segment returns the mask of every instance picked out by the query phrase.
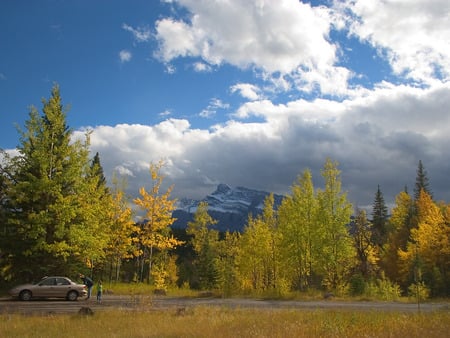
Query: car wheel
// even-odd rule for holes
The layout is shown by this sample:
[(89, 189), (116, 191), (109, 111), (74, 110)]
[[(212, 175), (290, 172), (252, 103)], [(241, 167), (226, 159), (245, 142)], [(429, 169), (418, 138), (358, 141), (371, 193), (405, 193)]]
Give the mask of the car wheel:
[(24, 290), (20, 292), (19, 296), (20, 300), (24, 301), (28, 301), (31, 300), (32, 296), (32, 295), (31, 291), (27, 290)]
[(78, 293), (75, 291), (70, 291), (67, 295), (67, 299), (71, 301), (76, 301), (78, 297)]

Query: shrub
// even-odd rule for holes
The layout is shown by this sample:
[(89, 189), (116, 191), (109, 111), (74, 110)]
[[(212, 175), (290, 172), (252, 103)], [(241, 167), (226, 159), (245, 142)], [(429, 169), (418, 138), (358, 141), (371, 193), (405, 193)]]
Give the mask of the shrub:
[(408, 296), (411, 298), (417, 299), (421, 301), (428, 299), (430, 294), (430, 290), (423, 281), (422, 282), (416, 283), (411, 284), (408, 288)]

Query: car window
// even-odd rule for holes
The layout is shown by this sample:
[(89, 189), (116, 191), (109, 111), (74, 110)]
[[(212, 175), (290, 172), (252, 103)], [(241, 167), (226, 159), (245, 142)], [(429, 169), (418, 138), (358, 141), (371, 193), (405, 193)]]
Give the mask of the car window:
[(54, 278), (48, 278), (44, 280), (39, 283), (39, 285), (43, 286), (47, 286), (56, 285), (56, 279)]
[(63, 278), (58, 278), (56, 279), (57, 281), (57, 285), (70, 285), (70, 283), (67, 279)]

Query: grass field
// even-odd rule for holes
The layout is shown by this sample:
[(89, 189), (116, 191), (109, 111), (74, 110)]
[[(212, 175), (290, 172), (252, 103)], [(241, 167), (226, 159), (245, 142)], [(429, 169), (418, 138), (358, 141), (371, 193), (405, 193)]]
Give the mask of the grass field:
[(316, 310), (312, 311), (287, 309), (234, 309), (218, 307), (195, 307), (160, 311), (151, 310), (146, 312), (113, 310), (98, 312), (91, 316), (73, 315), (30, 316), (16, 315), (0, 315), (0, 337), (152, 337), (328, 337), (445, 337), (450, 337), (450, 311), (444, 311), (425, 313), (373, 312), (366, 311), (360, 312), (341, 310)]

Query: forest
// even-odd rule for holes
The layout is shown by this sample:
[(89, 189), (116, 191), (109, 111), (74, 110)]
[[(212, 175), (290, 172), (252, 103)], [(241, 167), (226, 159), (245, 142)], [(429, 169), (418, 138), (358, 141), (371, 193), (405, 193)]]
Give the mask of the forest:
[[(341, 173), (336, 162), (329, 158), (325, 160), (321, 173), (324, 189), (314, 187), (311, 172), (306, 168), (292, 185), (290, 192), (275, 211), (273, 194), (267, 198), (261, 215), (251, 215), (243, 232), (221, 233), (211, 228), (216, 222), (208, 213), (208, 204), (200, 203), (194, 217), (185, 230), (171, 229), (176, 200), (171, 197), (173, 186), (162, 192), (164, 161), (149, 164), (150, 189), (139, 188), (138, 197), (131, 199), (125, 194), (126, 180), (114, 174), (111, 182), (106, 182), (99, 154), (91, 155), (89, 131), (81, 142), (72, 140), (72, 131), (66, 121), (67, 108), (62, 104), (59, 87), (55, 85), (48, 100), (44, 100), (41, 113), (32, 106), (23, 129), (19, 128), (20, 138), (17, 155), (13, 156), (2, 150), (0, 162), (0, 288), (19, 282), (37, 280), (46, 275), (64, 275), (75, 278), (80, 272), (110, 282), (148, 283), (159, 289), (186, 287), (198, 290), (215, 290), (225, 296), (242, 294), (279, 295), (317, 290), (342, 295), (361, 295), (389, 300), (404, 296), (427, 298), (450, 296), (450, 204), (434, 200), (424, 165), (419, 160), (415, 187), (411, 195), (406, 189), (398, 193), (393, 209), (388, 211), (380, 186), (375, 193), (371, 212), (354, 209), (341, 189)], [(133, 205), (145, 216), (137, 222)]]

